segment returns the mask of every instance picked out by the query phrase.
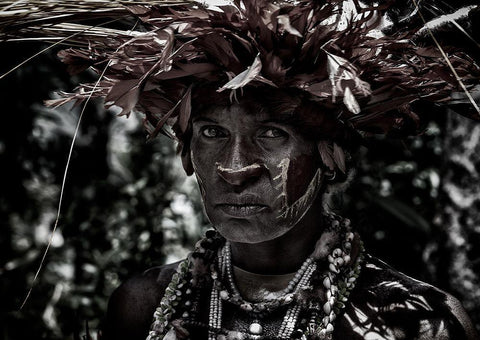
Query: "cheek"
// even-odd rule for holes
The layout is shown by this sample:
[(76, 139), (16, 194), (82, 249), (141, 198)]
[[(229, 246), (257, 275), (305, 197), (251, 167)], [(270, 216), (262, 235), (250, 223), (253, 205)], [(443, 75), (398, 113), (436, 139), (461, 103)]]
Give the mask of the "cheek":
[(286, 186), (287, 202), (288, 206), (292, 204), (305, 194), (309, 187), (309, 186), (317, 171), (318, 167), (315, 163), (313, 157), (310, 155), (300, 155), (291, 161), (288, 169), (287, 176)]
[[(203, 201), (205, 202), (205, 196), (206, 192), (205, 187), (205, 182), (206, 176), (203, 172), (203, 170), (201, 166), (199, 166), (199, 163), (197, 159), (197, 158), (193, 156), (197, 153), (192, 150), (190, 152), (190, 156), (195, 176), (197, 180), (200, 190)], [(200, 164), (202, 164), (201, 160)]]

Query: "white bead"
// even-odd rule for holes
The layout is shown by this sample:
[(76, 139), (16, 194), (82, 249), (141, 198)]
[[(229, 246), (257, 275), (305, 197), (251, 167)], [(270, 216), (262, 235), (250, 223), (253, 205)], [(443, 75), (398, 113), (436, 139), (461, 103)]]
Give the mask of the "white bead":
[(329, 316), (330, 321), (332, 322), (336, 319), (336, 315), (334, 311), (331, 311), (330, 315)]
[(229, 294), (226, 290), (222, 290), (221, 292), (220, 290), (220, 298), (224, 300), (227, 300), (229, 298)]
[(251, 304), (247, 303), (243, 303), (240, 307), (246, 311), (252, 311), (252, 309), (253, 309)]
[(177, 338), (176, 333), (174, 328), (171, 328), (168, 332), (163, 339), (164, 340), (176, 340)]
[(328, 276), (326, 276), (323, 281), (323, 285), (326, 289), (330, 289), (331, 285), (331, 282)]
[(354, 236), (355, 235), (351, 232), (350, 232), (346, 234), (346, 240), (350, 242), (353, 240)]
[(254, 322), (249, 327), (249, 332), (254, 335), (261, 335), (263, 331), (263, 327), (258, 323)]
[(338, 273), (339, 272), (337, 268), (336, 268), (334, 264), (330, 263), (329, 266), (329, 270), (335, 273)]
[(328, 333), (332, 333), (334, 329), (333, 325), (330, 323), (326, 326), (326, 332)]
[(331, 296), (328, 301), (330, 305), (334, 305), (335, 303), (335, 297), (333, 296)]
[(323, 305), (323, 309), (325, 313), (326, 314), (328, 314), (326, 315), (330, 314), (331, 310), (331, 306), (329, 302), (327, 302)]

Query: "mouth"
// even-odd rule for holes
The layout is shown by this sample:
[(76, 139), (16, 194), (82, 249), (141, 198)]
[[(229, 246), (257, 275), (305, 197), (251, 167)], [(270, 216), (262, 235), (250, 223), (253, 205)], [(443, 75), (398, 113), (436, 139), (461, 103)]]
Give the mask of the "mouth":
[(226, 214), (235, 217), (246, 217), (250, 216), (255, 215), (269, 208), (268, 206), (260, 204), (218, 204), (217, 207)]

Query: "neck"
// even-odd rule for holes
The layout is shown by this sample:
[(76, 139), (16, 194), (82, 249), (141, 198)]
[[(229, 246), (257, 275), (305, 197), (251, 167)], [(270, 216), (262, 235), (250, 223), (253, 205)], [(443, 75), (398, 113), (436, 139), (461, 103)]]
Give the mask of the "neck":
[(313, 205), (309, 211), (290, 231), (278, 238), (265, 242), (254, 244), (231, 242), (232, 261), (237, 267), (253, 273), (259, 273), (269, 275), (275, 275), (296, 272), (305, 260), (314, 250), (316, 242), (320, 237), (324, 230), (322, 214), (323, 209), (318, 206)]

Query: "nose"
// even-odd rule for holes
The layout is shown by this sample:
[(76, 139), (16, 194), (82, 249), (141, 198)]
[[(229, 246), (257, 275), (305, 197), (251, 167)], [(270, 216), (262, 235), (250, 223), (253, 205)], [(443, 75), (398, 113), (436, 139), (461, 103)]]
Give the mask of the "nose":
[(222, 161), (216, 163), (216, 170), (218, 175), (226, 182), (234, 186), (239, 187), (244, 186), (245, 184), (253, 182), (260, 177), (265, 169), (265, 165), (260, 163), (255, 156), (254, 146), (247, 143), (239, 138), (226, 147)]

